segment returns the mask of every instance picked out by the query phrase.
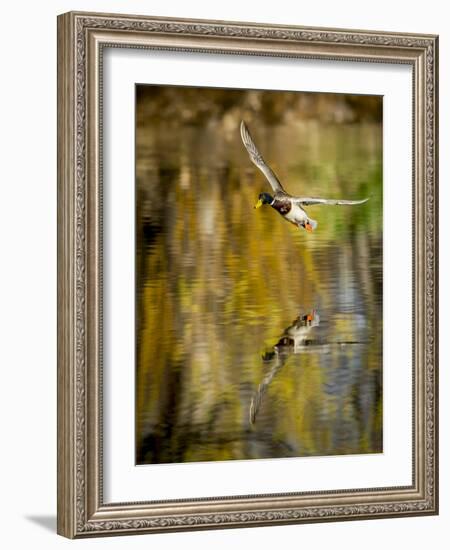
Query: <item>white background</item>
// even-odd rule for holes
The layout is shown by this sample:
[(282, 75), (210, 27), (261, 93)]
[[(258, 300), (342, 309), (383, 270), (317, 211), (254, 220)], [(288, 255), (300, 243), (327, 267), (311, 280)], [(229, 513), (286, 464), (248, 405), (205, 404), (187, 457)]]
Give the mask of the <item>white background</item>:
[[(282, 545), (320, 548), (330, 545), (334, 549), (377, 549), (401, 544), (410, 549), (447, 547), (450, 530), (449, 459), (449, 434), (450, 400), (446, 396), (449, 386), (449, 345), (443, 341), (449, 327), (449, 285), (441, 286), (441, 423), (441, 515), (437, 517), (338, 523), (146, 536), (69, 542), (54, 534), (56, 507), (56, 116), (56, 14), (76, 9), (261, 22), (439, 33), (441, 66), (449, 65), (450, 35), (445, 3), (431, 0), (426, 3), (411, 0), (402, 4), (381, 0), (375, 4), (346, 0), (322, 0), (298, 3), (286, 0), (266, 4), (258, 0), (211, 3), (197, 1), (153, 0), (147, 3), (136, 1), (50, 1), (39, 3), (19, 1), (2, 5), (2, 30), (1, 34), (2, 72), (0, 126), (2, 151), (0, 217), (1, 252), (0, 319), (2, 381), (0, 385), (1, 450), (0, 485), (1, 490), (2, 546), (6, 548), (58, 548), (74, 543), (87, 547), (115, 547), (173, 549), (183, 546), (188, 549), (248, 547), (270, 548)], [(440, 77), (441, 100), (440, 111), (441, 182), (449, 182), (450, 162), (445, 152), (449, 150), (450, 86), (448, 71), (443, 70)], [(442, 253), (443, 282), (449, 279), (448, 253)], [(450, 233), (450, 217), (441, 216), (441, 236)], [(449, 186), (441, 184), (441, 204), (450, 204)]]

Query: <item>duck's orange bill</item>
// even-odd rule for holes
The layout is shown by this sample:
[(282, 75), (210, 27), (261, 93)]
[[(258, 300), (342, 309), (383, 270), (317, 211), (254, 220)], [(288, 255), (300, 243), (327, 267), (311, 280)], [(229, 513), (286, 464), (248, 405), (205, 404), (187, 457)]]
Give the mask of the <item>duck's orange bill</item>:
[(311, 232), (313, 232), (313, 228), (311, 224), (310, 223), (306, 223), (304, 227), (305, 227), (306, 231)]

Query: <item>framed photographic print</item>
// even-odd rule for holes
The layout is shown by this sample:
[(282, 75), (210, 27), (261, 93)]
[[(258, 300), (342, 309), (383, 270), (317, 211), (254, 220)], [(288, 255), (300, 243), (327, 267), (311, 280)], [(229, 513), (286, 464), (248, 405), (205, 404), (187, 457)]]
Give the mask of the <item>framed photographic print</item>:
[(70, 12), (58, 18), (58, 533), (77, 537), (435, 514), (438, 510), (437, 456), (437, 36)]

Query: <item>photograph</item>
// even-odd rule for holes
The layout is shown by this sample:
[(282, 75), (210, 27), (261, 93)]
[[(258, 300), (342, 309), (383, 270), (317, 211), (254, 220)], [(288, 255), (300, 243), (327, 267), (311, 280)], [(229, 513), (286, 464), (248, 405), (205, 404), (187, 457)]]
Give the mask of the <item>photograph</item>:
[(66, 538), (78, 538), (394, 518), (439, 514), (438, 330), (438, 34), (398, 28), (372, 29), (358, 25), (314, 26), (305, 21), (267, 22), (69, 11), (58, 16), (57, 79), (57, 262), (57, 405), (57, 532)]
[(383, 452), (383, 96), (280, 90), (212, 88), (137, 83), (135, 87), (135, 381), (135, 461), (137, 465), (260, 459), (374, 454)]
[(449, 85), (450, 37), (448, 7), (443, 1), (397, 3), (381, 0), (370, 6), (356, 0), (212, 2), (197, 0), (19, 2), (3, 3), (1, 125), (3, 135), (1, 232), (2, 236), (2, 450), (1, 512), (4, 549), (65, 550), (90, 550), (181, 550), (272, 550), (285, 549), (380, 550), (399, 544), (407, 550), (440, 550), (450, 538), (450, 497), (446, 465), (450, 459), (450, 401), (444, 392), (450, 387), (449, 286), (450, 258), (444, 236), (450, 234), (450, 219), (438, 211), (450, 201), (450, 102), (445, 100)]

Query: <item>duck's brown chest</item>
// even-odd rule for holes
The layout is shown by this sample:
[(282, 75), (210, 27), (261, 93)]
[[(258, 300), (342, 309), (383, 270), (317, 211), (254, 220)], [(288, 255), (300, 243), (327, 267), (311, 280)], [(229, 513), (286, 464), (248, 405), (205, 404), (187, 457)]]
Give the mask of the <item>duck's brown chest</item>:
[(285, 216), (286, 214), (290, 212), (292, 206), (290, 201), (281, 200), (277, 199), (274, 199), (274, 201), (271, 205), (272, 207), (278, 211), (281, 215)]

